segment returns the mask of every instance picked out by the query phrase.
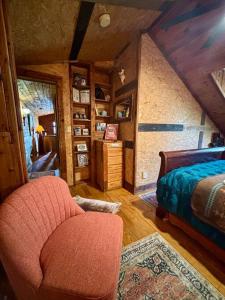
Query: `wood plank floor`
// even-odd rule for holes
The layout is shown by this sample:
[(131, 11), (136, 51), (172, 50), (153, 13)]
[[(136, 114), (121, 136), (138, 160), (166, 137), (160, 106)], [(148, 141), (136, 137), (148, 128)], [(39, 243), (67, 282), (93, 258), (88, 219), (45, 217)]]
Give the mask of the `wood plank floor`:
[(118, 214), (122, 217), (124, 224), (124, 231), (123, 244), (127, 245), (151, 234), (157, 231), (198, 271), (214, 286), (225, 296), (225, 264), (222, 263), (215, 257), (203, 248), (179, 229), (168, 223), (161, 220), (155, 216), (155, 208), (147, 206), (137, 195), (133, 195), (124, 189), (120, 189), (109, 191), (104, 193), (93, 187), (84, 183), (71, 188), (72, 196), (79, 195), (83, 197), (100, 199), (115, 202), (121, 202), (122, 204), (121, 210)]

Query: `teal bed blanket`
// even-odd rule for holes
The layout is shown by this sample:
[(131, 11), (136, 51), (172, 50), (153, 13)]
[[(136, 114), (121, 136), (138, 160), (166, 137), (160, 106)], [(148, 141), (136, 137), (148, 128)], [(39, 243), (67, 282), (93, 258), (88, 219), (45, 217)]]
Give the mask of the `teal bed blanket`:
[(225, 173), (225, 160), (216, 160), (214, 161), (197, 164), (190, 166), (183, 167), (173, 170), (164, 176), (158, 181), (157, 188), (157, 199), (160, 205), (168, 211), (176, 215), (190, 224), (194, 228), (217, 244), (219, 246), (225, 250), (225, 234), (209, 225), (203, 222), (192, 214), (191, 201), (192, 194), (195, 188), (199, 181), (207, 177), (221, 174)]

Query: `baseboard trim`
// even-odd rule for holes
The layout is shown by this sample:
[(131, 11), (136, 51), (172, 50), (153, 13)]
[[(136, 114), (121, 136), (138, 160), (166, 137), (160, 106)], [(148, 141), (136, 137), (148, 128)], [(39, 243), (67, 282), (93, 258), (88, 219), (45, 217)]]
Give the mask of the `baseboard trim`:
[(134, 194), (136, 194), (144, 191), (147, 190), (151, 189), (156, 188), (157, 184), (158, 183), (154, 182), (152, 183), (151, 183), (144, 185), (139, 186), (134, 188)]
[(126, 181), (124, 181), (124, 188), (130, 192), (130, 193), (134, 194), (135, 190), (134, 185), (133, 185)]

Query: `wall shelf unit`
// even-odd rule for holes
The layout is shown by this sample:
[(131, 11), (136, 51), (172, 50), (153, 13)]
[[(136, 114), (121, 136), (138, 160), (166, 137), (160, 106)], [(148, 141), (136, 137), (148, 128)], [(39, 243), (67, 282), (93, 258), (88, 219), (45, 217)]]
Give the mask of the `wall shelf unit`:
[[(75, 184), (81, 181), (89, 181), (94, 183), (95, 179), (95, 163), (94, 140), (102, 139), (104, 136), (104, 126), (112, 120), (112, 99), (113, 95), (112, 88), (112, 81), (111, 70), (96, 67), (91, 63), (79, 62), (70, 64), (70, 81), (71, 103), (72, 118), (71, 122), (72, 126), (73, 161), (74, 179), (74, 184)], [(82, 151), (78, 151), (79, 145), (86, 145), (86, 150)], [(106, 112), (108, 116), (103, 116)]]

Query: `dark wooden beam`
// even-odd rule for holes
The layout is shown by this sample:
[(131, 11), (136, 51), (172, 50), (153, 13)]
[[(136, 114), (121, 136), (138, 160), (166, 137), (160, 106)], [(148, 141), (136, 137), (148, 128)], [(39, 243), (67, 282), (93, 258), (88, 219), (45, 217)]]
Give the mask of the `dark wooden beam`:
[(81, 1), (79, 14), (78, 16), (77, 25), (75, 30), (74, 37), (70, 54), (70, 60), (76, 60), (82, 45), (85, 34), (87, 30), (88, 25), (93, 11), (94, 7), (95, 4), (90, 2), (85, 1)]
[(89, 0), (90, 2), (107, 4), (114, 5), (118, 5), (122, 6), (131, 7), (142, 9), (147, 9), (165, 11), (163, 10), (168, 8), (166, 7), (171, 4), (170, 3), (174, 2), (176, 0)]

